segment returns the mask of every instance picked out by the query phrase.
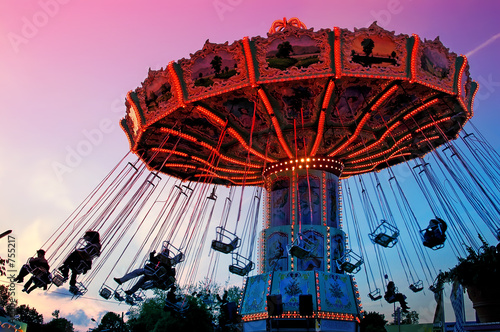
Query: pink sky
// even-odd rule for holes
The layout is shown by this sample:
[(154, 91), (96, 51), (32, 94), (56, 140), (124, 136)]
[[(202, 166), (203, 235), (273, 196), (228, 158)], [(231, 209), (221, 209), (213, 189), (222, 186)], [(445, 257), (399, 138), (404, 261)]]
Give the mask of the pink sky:
[[(365, 27), (375, 19), (382, 28), (406, 34), (417, 33), (421, 38), (434, 39), (437, 35), (445, 45), (458, 54), (466, 54), (483, 45), (469, 56), (472, 78), (479, 82), (481, 89), (476, 98), (474, 125), (479, 127), (493, 145), (498, 148), (500, 141), (498, 106), (500, 102), (500, 68), (497, 57), (500, 52), (500, 26), (498, 22), (500, 3), (494, 0), (486, 0), (481, 2), (388, 0), (326, 1), (288, 1), (236, 0), (134, 1), (56, 0), (21, 1), (6, 0), (0, 3), (0, 88), (3, 104), (0, 110), (2, 129), (0, 133), (0, 175), (1, 191), (0, 220), (3, 229), (13, 228), (18, 244), (18, 262), (23, 262), (36, 251), (80, 202), (128, 150), (128, 142), (117, 123), (125, 115), (124, 94), (137, 87), (147, 76), (148, 68), (157, 69), (201, 49), (206, 40), (221, 43), (259, 35), (264, 36), (275, 19), (297, 17), (314, 29), (339, 27), (344, 28)], [(97, 317), (107, 310), (126, 311), (126, 306), (115, 307), (104, 301), (81, 299), (77, 301), (55, 300), (38, 292), (30, 296), (20, 295), (19, 301), (35, 307), (48, 321), (53, 310), (60, 309), (64, 317), (82, 308), (88, 317), (82, 316), (82, 321)], [(71, 149), (75, 149), (88, 133), (101, 128), (108, 122), (112, 124), (93, 146), (92, 151), (67, 172), (61, 175), (54, 171), (53, 163), (64, 163)], [(427, 321), (432, 320), (432, 296), (428, 293), (419, 306)], [(392, 305), (369, 304), (365, 298), (365, 309), (390, 312)], [(0, 249), (0, 255), (5, 256), (6, 241)], [(97, 293), (88, 298), (97, 299)]]

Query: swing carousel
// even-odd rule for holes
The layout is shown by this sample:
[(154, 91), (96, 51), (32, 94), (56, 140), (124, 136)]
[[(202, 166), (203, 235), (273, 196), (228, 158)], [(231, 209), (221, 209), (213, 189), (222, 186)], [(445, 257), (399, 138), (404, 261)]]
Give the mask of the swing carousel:
[[(266, 37), (244, 38), (233, 43), (217, 44), (208, 42), (189, 58), (169, 63), (165, 69), (151, 70), (142, 85), (126, 95), (127, 114), (120, 124), (128, 137), (131, 150), (154, 172), (163, 173), (186, 182), (237, 187), (253, 186), (265, 189), (262, 201), (264, 225), (258, 247), (260, 256), (256, 262), (241, 253), (241, 241), (228, 218), (217, 228), (217, 237), (211, 244), (213, 250), (232, 256), (231, 272), (245, 277), (257, 267), (258, 274), (247, 277), (240, 311), (247, 331), (266, 331), (266, 322), (272, 328), (312, 328), (311, 318), (321, 323), (322, 331), (354, 330), (363, 311), (358, 290), (353, 275), (367, 265), (366, 250), (360, 239), (361, 253), (348, 248), (343, 225), (340, 179), (357, 178), (362, 174), (373, 175), (394, 165), (417, 160), (412, 172), (430, 174), (423, 157), (457, 138), (463, 127), (473, 115), (472, 104), (477, 84), (470, 79), (466, 58), (450, 52), (438, 39), (422, 41), (417, 35), (397, 35), (376, 25), (354, 31), (338, 28), (315, 31), (295, 18), (275, 21)], [(369, 238), (379, 251), (398, 246), (400, 231), (386, 204), (382, 206), (383, 220), (374, 211), (366, 183), (357, 184), (369, 225)], [(390, 182), (394, 194), (398, 195), (409, 227), (414, 227), (418, 237), (433, 234), (413, 221), (414, 215), (405, 208), (409, 203), (394, 175)], [(444, 230), (438, 226), (436, 236), (425, 243), (428, 248), (436, 250), (444, 246)], [(423, 281), (414, 277), (411, 271), (410, 289), (415, 292), (423, 290)], [(387, 199), (376, 177), (375, 193), (382, 203)], [(351, 209), (354, 234), (361, 234), (355, 209)], [(382, 297), (379, 287), (374, 287), (369, 296), (372, 301)], [(351, 205), (351, 191), (348, 185), (345, 201)], [(441, 216), (439, 207), (434, 208), (436, 218)], [(494, 233), (499, 226), (491, 225)]]
[[(74, 265), (70, 291), (76, 297), (83, 296), (96, 277), (103, 282), (98, 294), (105, 299), (136, 305), (145, 300), (147, 289), (170, 289), (174, 283), (194, 284), (198, 280), (205, 242), (211, 252), (205, 280), (215, 281), (221, 256), (229, 259), (228, 273), (244, 277), (245, 283), (239, 310), (246, 331), (305, 330), (320, 325), (322, 331), (355, 331), (364, 310), (354, 275), (363, 271), (370, 301), (397, 302), (387, 294), (385, 284), (393, 280), (387, 252), (396, 252), (412, 293), (423, 293), (425, 286), (437, 292), (434, 253), (450, 248), (457, 258), (466, 254), (461, 242), (478, 249), (480, 244), (476, 235), (499, 239), (500, 158), (471, 123), (473, 98), (478, 85), (470, 79), (466, 58), (449, 51), (438, 39), (422, 41), (417, 35), (397, 35), (376, 25), (351, 31), (337, 28), (314, 31), (295, 18), (275, 21), (266, 37), (244, 38), (233, 43), (215, 44), (207, 41), (201, 50), (164, 68), (150, 71), (141, 86), (126, 95), (126, 115), (120, 125), (128, 137), (131, 152), (139, 158), (131, 163), (126, 155), (43, 246), (52, 265), (51, 284), (61, 288), (67, 279), (68, 257), (85, 256), (87, 260)], [(406, 167), (422, 197), (415, 203), (402, 186), (395, 167)], [(99, 252), (88, 254), (88, 237), (80, 238), (89, 231), (99, 234)], [(139, 286), (122, 282), (120, 275), (135, 273), (139, 269), (144, 276)], [(428, 218), (423, 225), (415, 209), (426, 211)], [(465, 132), (467, 122), (477, 133)], [(131, 263), (126, 269), (120, 267), (125, 259)], [(161, 263), (168, 265), (163, 269), (151, 269)]]

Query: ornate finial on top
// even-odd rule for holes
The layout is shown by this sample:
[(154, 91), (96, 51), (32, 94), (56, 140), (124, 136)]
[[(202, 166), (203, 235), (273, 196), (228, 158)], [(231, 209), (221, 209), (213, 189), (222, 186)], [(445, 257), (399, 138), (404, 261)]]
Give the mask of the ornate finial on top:
[(287, 21), (286, 17), (284, 17), (283, 20), (277, 20), (273, 22), (268, 34), (272, 34), (283, 30), (289, 25), (294, 26), (300, 28), (307, 29), (304, 23), (299, 20), (298, 18), (294, 17), (290, 19)]

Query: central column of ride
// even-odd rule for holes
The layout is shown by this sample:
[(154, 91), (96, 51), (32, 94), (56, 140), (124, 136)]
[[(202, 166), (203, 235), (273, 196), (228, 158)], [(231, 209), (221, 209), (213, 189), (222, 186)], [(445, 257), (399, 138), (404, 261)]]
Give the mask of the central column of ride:
[(346, 234), (341, 230), (339, 177), (343, 167), (342, 163), (332, 158), (324, 157), (315, 157), (282, 161), (267, 166), (264, 172), (267, 192), (265, 215), (265, 228), (262, 233), (260, 252), (259, 275), (248, 278), (240, 308), (246, 331), (263, 331), (276, 328), (292, 329), (296, 331), (311, 329), (321, 324), (321, 331), (355, 331), (357, 322), (361, 309), (358, 292), (352, 276), (345, 274), (345, 262), (349, 263), (350, 258), (346, 253)]

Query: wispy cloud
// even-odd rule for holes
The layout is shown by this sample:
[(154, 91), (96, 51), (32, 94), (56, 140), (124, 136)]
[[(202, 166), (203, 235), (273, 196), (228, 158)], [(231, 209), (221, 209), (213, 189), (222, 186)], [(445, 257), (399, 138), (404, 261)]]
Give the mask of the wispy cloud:
[(500, 33), (498, 33), (490, 38), (474, 49), (465, 54), (466, 57), (470, 57), (471, 56), (485, 47), (492, 43), (497, 39), (500, 38)]

